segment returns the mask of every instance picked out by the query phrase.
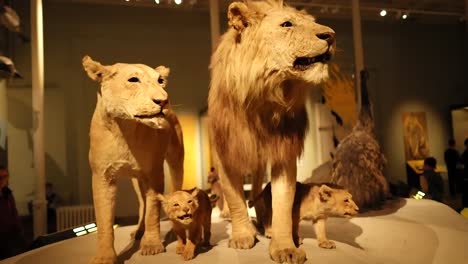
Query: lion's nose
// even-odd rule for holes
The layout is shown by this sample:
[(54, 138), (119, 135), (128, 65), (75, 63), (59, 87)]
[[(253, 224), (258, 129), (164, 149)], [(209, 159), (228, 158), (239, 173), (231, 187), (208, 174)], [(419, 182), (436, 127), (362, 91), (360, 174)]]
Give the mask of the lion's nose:
[(163, 100), (157, 99), (153, 99), (153, 102), (158, 105), (162, 108), (169, 102), (168, 99)]
[(184, 207), (182, 210), (186, 213), (188, 213), (190, 209), (189, 207)]
[(320, 39), (327, 41), (328, 44), (331, 45), (335, 42), (335, 33), (333, 32), (322, 32), (324, 33), (319, 33), (315, 35)]

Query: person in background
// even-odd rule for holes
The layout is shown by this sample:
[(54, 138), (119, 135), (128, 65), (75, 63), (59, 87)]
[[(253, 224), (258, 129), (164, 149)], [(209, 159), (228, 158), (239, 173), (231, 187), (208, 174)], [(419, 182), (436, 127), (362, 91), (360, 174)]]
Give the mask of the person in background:
[(435, 171), (437, 161), (434, 157), (429, 157), (424, 160), (424, 173), (420, 177), (421, 188), (424, 193), (426, 193), (426, 197), (433, 200), (437, 201), (442, 202), (443, 194), (444, 190), (443, 181), (441, 175)]
[(463, 207), (468, 207), (468, 138), (466, 138), (464, 142), (465, 148), (465, 149), (461, 156), (461, 161), (464, 167), (463, 184), (463, 195), (462, 199)]
[(456, 187), (457, 169), (457, 165), (460, 159), (460, 157), (459, 153), (455, 148), (456, 143), (454, 139), (451, 139), (447, 142), (449, 143), (449, 147), (444, 153), (444, 159), (447, 167), (447, 171), (449, 186), (449, 190), (452, 197), (456, 196)]
[(4, 166), (0, 165), (0, 260), (13, 256), (22, 252), (23, 248), (23, 243), (22, 230), (16, 206), (12, 191), (8, 188), (9, 172)]

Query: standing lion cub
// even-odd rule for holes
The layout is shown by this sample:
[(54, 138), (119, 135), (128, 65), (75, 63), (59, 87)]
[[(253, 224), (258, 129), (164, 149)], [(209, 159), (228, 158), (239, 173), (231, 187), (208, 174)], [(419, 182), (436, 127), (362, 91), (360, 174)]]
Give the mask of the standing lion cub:
[(207, 194), (202, 190), (195, 188), (188, 191), (177, 191), (166, 196), (158, 195), (158, 199), (162, 201), (164, 210), (173, 224), (173, 230), (177, 235), (178, 243), (176, 249), (176, 253), (182, 255), (185, 261), (195, 258), (195, 249), (199, 242), (203, 240), (202, 246), (210, 246), (211, 228), (211, 215), (212, 209), (211, 202)]
[(159, 253), (165, 250), (160, 237), (160, 202), (156, 199), (157, 194), (164, 192), (164, 180), (163, 163), (166, 159), (170, 169), (173, 189), (180, 189), (182, 184), (184, 152), (181, 127), (175, 114), (171, 111), (167, 93), (165, 89), (169, 72), (168, 68), (160, 66), (155, 69), (141, 64), (128, 64), (118, 63), (113, 65), (105, 66), (85, 55), (83, 59), (83, 66), (89, 77), (102, 85), (97, 93), (97, 102), (90, 129), (90, 143), (89, 160), (92, 173), (93, 196), (98, 228), (97, 252), (91, 263), (114, 263), (116, 259), (116, 253), (113, 245), (114, 239), (113, 228), (116, 197), (116, 180), (120, 177), (132, 177), (135, 189), (139, 197), (140, 209), (139, 222), (137, 231), (144, 232), (140, 246), (142, 255), (151, 255)]

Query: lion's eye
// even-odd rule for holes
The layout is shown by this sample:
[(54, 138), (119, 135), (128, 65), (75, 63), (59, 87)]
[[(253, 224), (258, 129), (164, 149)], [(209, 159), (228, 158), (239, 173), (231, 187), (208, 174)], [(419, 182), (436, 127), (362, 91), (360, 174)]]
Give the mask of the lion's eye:
[(349, 199), (345, 199), (344, 202), (347, 202), (345, 203), (349, 202)]
[(163, 84), (164, 83), (164, 79), (162, 78), (158, 78), (158, 82), (159, 84)]
[(284, 27), (292, 27), (293, 26), (292, 22), (288, 21), (284, 22), (279, 26)]
[(190, 205), (193, 201), (194, 200), (189, 200), (188, 202)]
[(174, 207), (178, 207), (180, 205), (178, 203), (174, 203), (173, 205)]
[(139, 78), (135, 77), (130, 77), (132, 78), (128, 79), (128, 82), (140, 82)]

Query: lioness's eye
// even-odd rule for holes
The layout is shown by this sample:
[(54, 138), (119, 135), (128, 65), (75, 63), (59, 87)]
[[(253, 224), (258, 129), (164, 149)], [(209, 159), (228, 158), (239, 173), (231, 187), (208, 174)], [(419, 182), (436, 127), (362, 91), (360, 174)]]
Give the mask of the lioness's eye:
[(344, 202), (349, 202), (349, 199), (345, 199)]
[(288, 21), (284, 22), (279, 26), (284, 27), (292, 27), (293, 26), (292, 22)]
[(194, 201), (191, 200), (189, 200), (188, 203), (190, 204)]
[(178, 203), (173, 203), (175, 204), (172, 206), (176, 207), (180, 205)]
[(160, 78), (158, 78), (158, 82), (159, 84), (163, 84), (164, 83), (164, 79)]
[(132, 78), (128, 79), (128, 82), (140, 82), (139, 78), (135, 77), (130, 77)]

